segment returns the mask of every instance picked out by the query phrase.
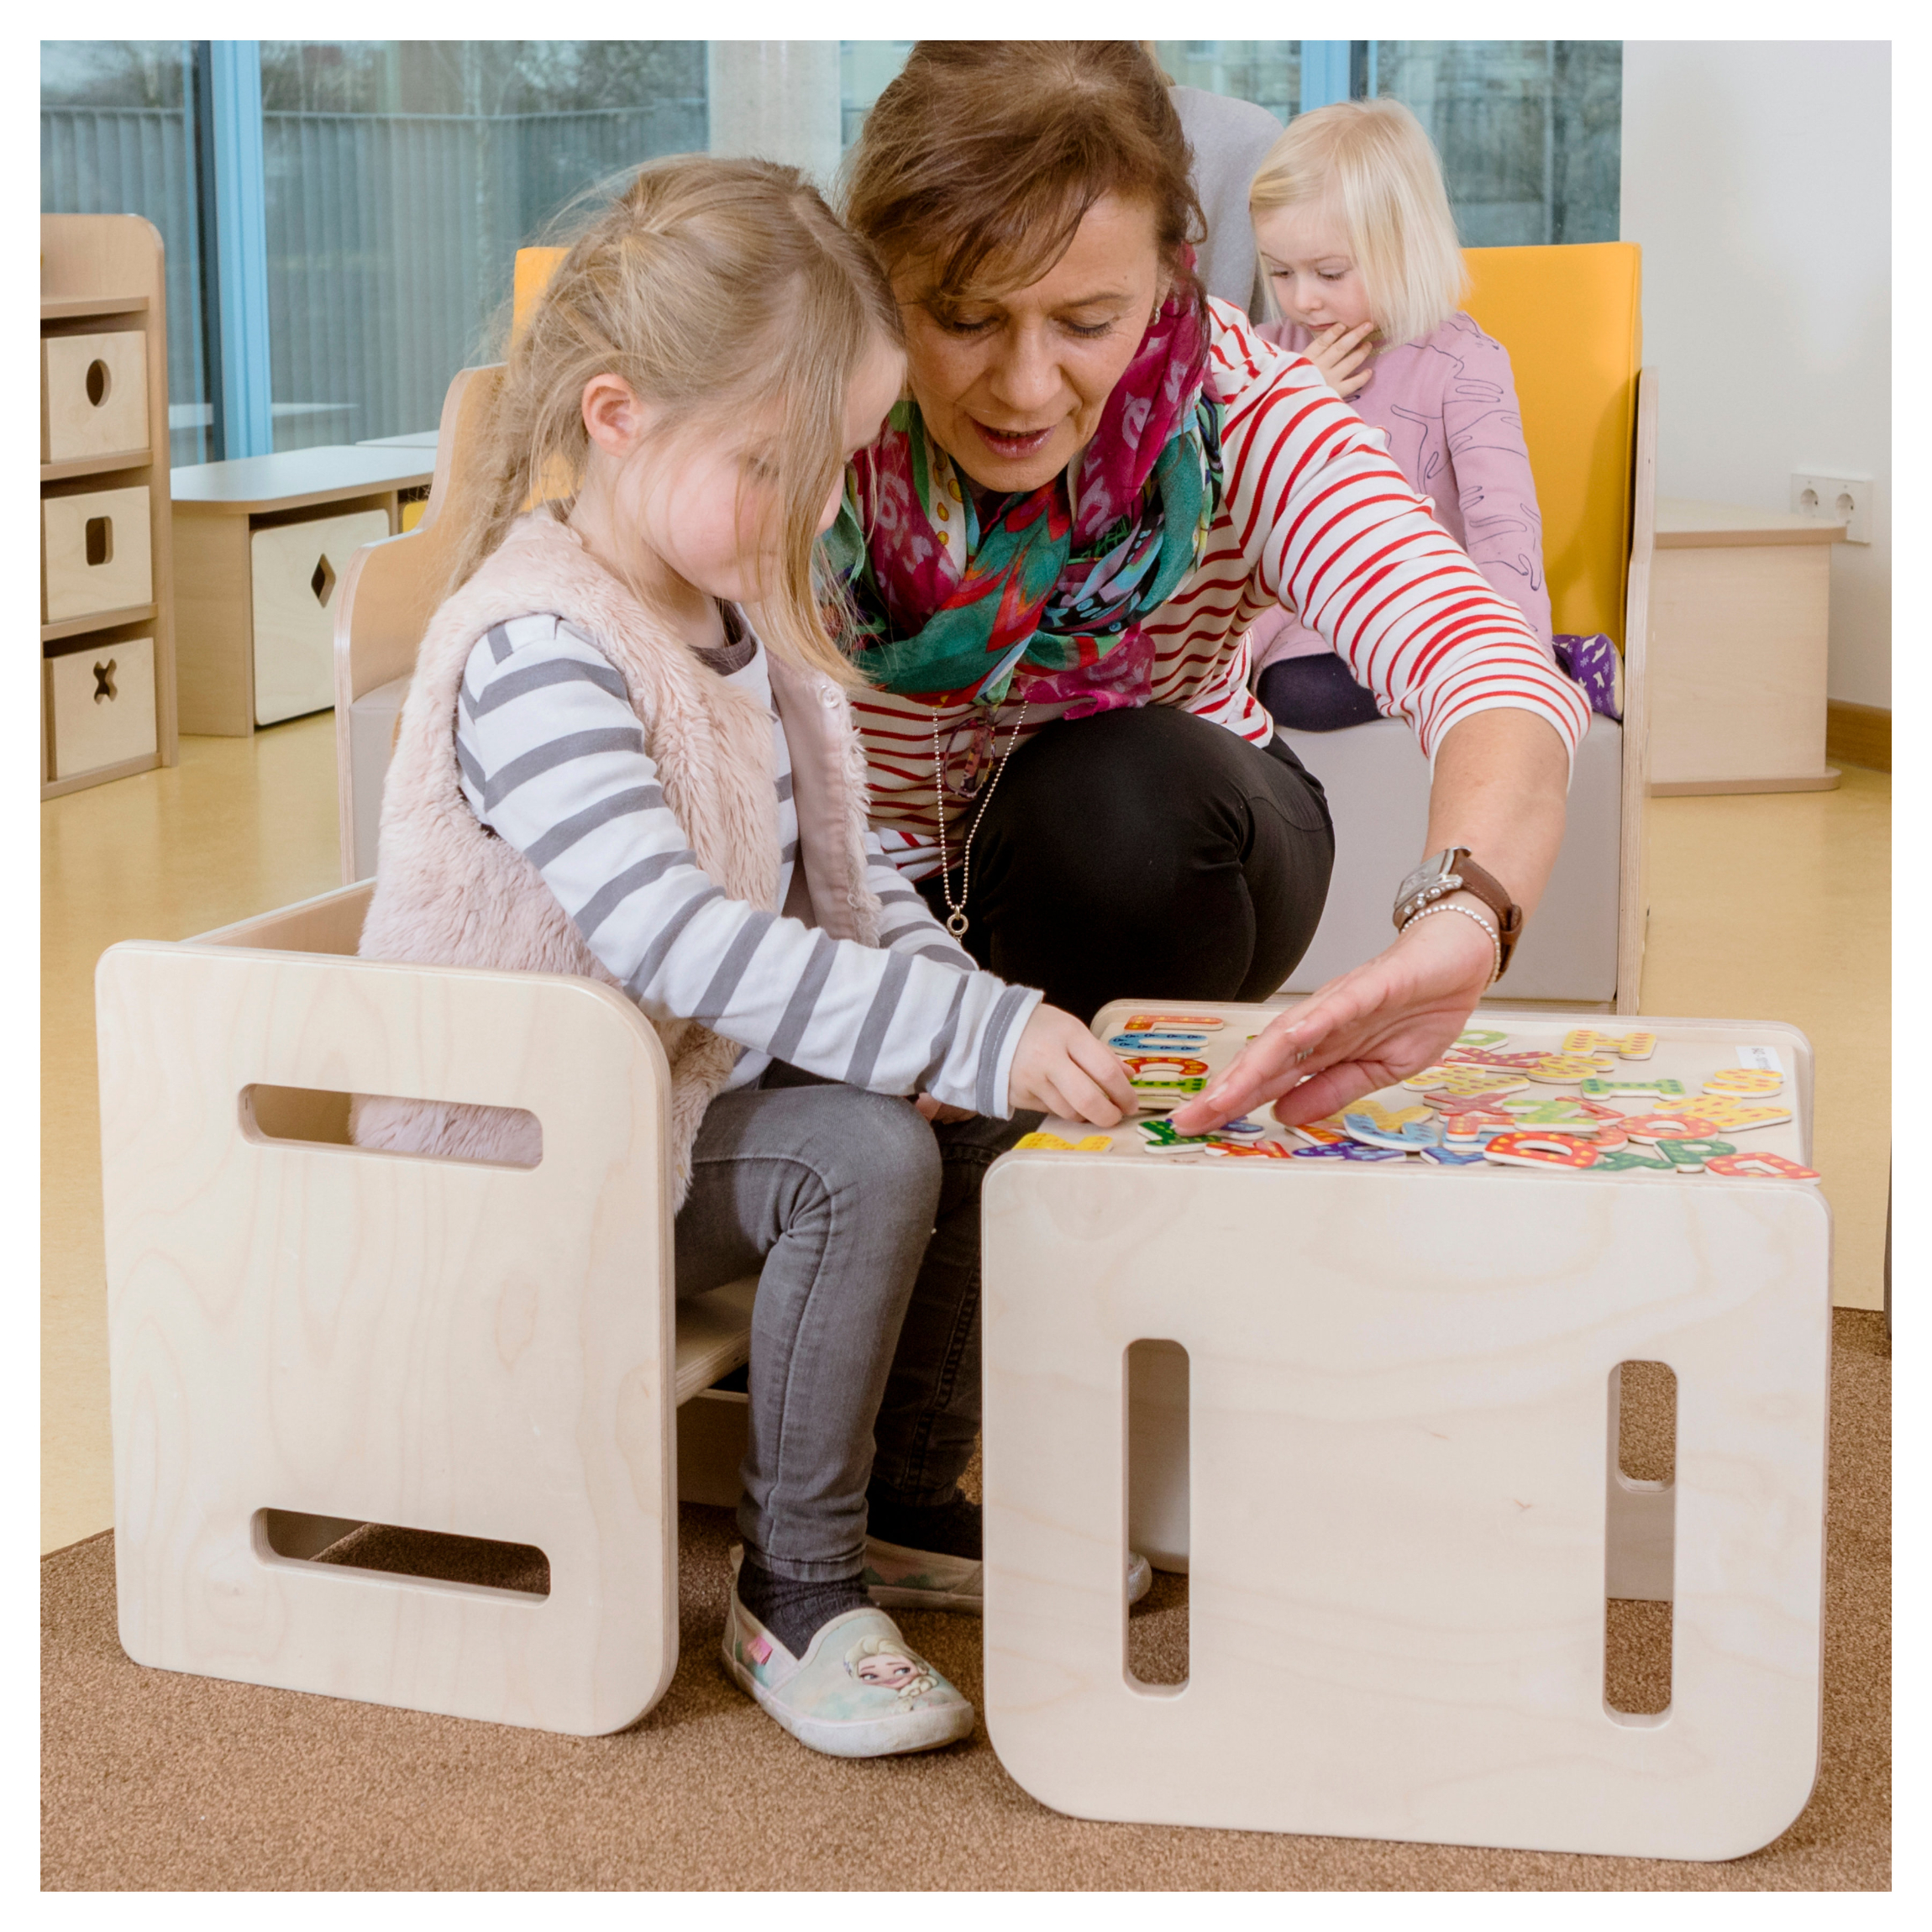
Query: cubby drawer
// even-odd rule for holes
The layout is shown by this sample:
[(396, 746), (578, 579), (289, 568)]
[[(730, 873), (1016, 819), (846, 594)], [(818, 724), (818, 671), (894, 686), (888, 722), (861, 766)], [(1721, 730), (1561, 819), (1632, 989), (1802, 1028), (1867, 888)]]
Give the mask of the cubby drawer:
[(250, 554), (255, 723), (265, 725), (333, 706), (333, 629), (339, 580), (356, 548), (390, 536), (388, 513), (377, 509), (256, 529), (250, 535)]
[(157, 738), (153, 639), (144, 636), (44, 659), (53, 779), (64, 780), (156, 752)]
[(149, 449), (144, 333), (135, 330), (44, 339), (42, 342), (41, 462), (46, 464), (121, 454), (143, 459)]
[(150, 491), (144, 486), (50, 497), (43, 500), (43, 623), (149, 604), (152, 600), (150, 510)]

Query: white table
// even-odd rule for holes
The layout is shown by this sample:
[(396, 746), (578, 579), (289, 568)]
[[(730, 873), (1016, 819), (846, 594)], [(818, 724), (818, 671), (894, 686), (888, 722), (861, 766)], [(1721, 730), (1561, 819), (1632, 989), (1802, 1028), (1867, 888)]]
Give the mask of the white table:
[[(1679, 1173), (1551, 1172), (1142, 1153), (1130, 1126), (1104, 1152), (1015, 1151), (995, 1164), (984, 1193), (985, 1720), (1002, 1764), (1039, 1801), (1079, 1817), (1662, 1857), (1729, 1859), (1768, 1843), (1805, 1805), (1817, 1770), (1830, 1322), (1830, 1212), (1811, 1184)], [(1127, 1541), (1148, 1528), (1139, 1488), (1166, 1482), (1127, 1399), (1129, 1350), (1152, 1341), (1185, 1352), (1184, 1464), (1191, 1675), (1184, 1686), (1138, 1684), (1128, 1672), (1121, 1576)], [(1803, 1159), (1809, 1139), (1810, 1049), (1783, 1026), (1623, 1017), (1594, 1025), (1662, 1036), (1651, 1070), (1701, 1081), (1753, 1046), (1776, 1054), (1793, 1121), (1739, 1134), (1738, 1144)], [(1672, 1600), (1672, 1703), (1664, 1713), (1613, 1712), (1604, 1700), (1607, 1598)], [(1629, 1361), (1667, 1362), (1677, 1378), (1674, 1482), (1635, 1484), (1617, 1469), (1615, 1376)], [(1477, 1019), (1525, 1047), (1554, 1042), (1576, 1021), (1485, 1010)], [(1224, 1061), (1266, 1011), (1188, 1004), (1230, 1021), (1214, 1059)], [(1130, 1011), (1123, 1002), (1095, 1020), (1103, 1036)]]

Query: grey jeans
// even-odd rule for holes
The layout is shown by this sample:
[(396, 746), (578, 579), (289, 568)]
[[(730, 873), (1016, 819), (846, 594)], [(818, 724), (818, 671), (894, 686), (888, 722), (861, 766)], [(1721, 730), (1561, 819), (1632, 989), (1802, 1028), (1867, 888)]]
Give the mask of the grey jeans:
[(744, 1538), (771, 1573), (795, 1580), (839, 1580), (862, 1570), (868, 1494), (915, 1506), (948, 1501), (971, 1456), (979, 1423), (979, 1190), (987, 1166), (1039, 1120), (1033, 1114), (933, 1126), (907, 1100), (828, 1082), (779, 1063), (757, 1087), (723, 1093), (708, 1108), (694, 1145), (692, 1184), (675, 1227), (678, 1294), (696, 1294), (761, 1268), (751, 1342), (749, 1435), (738, 1519)]

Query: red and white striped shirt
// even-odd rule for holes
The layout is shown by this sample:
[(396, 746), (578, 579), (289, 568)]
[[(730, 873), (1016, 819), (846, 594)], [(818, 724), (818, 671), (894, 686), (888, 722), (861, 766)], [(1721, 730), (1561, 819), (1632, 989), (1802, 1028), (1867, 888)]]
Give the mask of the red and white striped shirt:
[[(1195, 570), (1144, 626), (1156, 645), (1152, 701), (1188, 710), (1261, 745), (1273, 723), (1248, 690), (1247, 630), (1259, 613), (1279, 601), (1326, 638), (1388, 716), (1407, 718), (1431, 759), (1452, 726), (1484, 709), (1525, 709), (1546, 718), (1572, 755), (1590, 719), (1585, 696), (1551, 664), (1518, 608), (1496, 593), (1402, 475), (1379, 438), (1303, 358), (1263, 342), (1237, 309), (1210, 298), (1209, 391), (1223, 407), (1224, 496)], [(938, 868), (933, 722), (945, 743), (973, 708), (869, 689), (854, 695), (853, 710), (869, 759), (873, 824), (900, 870), (917, 878)], [(1021, 699), (1011, 692), (995, 716), (995, 752), (1005, 751), (1021, 716)], [(1021, 743), (1068, 707), (1066, 701), (1027, 706), (1019, 736)], [(947, 828), (953, 864), (974, 806), (948, 796)]]

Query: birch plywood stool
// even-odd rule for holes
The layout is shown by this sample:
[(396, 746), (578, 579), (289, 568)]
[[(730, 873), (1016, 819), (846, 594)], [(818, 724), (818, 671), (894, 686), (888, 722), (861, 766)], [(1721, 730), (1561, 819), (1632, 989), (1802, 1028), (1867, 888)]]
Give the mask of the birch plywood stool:
[[(1103, 1152), (1040, 1146), (1003, 1157), (986, 1182), (984, 1311), (987, 1727), (1005, 1767), (1040, 1802), (1081, 1817), (1635, 1856), (1728, 1859), (1769, 1842), (1806, 1803), (1817, 1766), (1830, 1290), (1828, 1210), (1803, 1180), (1706, 1172), (1436, 1166), (1389, 1148), (1249, 1159), (1142, 1150), (1154, 1130), (1128, 1124)], [(1184, 1352), (1181, 1530), (1189, 1576), (1189, 1675), (1184, 1686), (1139, 1684), (1129, 1672), (1117, 1578), (1141, 1481), (1160, 1487), (1174, 1447), (1136, 1456), (1127, 1362), (1146, 1341)], [(1739, 1059), (1777, 1069), (1787, 1120), (1743, 1138), (1760, 1169), (1798, 1168), (1809, 1143), (1811, 1054), (1789, 1027), (1644, 1019), (1655, 1054), (1607, 1078), (1674, 1079), (1693, 1095)], [(1629, 1715), (1605, 1702), (1606, 1596), (1669, 1596), (1673, 1604), (1668, 1709)], [(1667, 1363), (1677, 1387), (1673, 1482), (1634, 1485), (1617, 1468), (1618, 1375), (1628, 1362)], [(1576, 1021), (1483, 1011), (1476, 1022), (1526, 1055), (1556, 1049)], [(1220, 1025), (1207, 1058), (1230, 1058), (1266, 1011), (1208, 1005), (1189, 1011)], [(1116, 1005), (1095, 1022), (1110, 1038), (1137, 1016)]]
[[(632, 1002), (589, 979), (379, 963), (352, 957), (371, 888), (365, 884), (191, 942), (113, 947), (97, 972), (119, 1631), (137, 1663), (587, 1735), (631, 1724), (661, 1696), (677, 1662), (675, 1406), (747, 1359), (753, 1279), (674, 1305), (665, 1063), (658, 1038)], [(540, 1123), (543, 1151), (533, 1168), (385, 1154), (347, 1145), (348, 1095), (357, 1092), (523, 1108)], [(357, 1566), (352, 1538), (371, 1527), (513, 1545), (548, 1567), (548, 1593)]]

